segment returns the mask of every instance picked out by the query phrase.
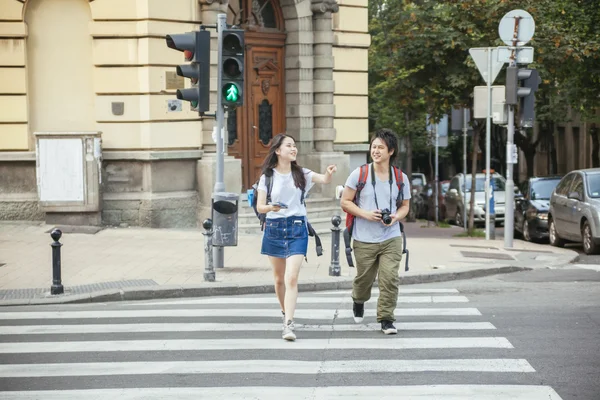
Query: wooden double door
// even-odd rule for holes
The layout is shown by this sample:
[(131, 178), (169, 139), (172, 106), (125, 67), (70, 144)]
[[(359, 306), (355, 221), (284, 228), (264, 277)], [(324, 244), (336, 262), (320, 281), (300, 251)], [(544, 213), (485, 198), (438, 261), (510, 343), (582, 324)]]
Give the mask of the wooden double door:
[(285, 33), (271, 33), (251, 32), (247, 31), (245, 35), (246, 52), (245, 57), (245, 70), (244, 105), (234, 110), (229, 111), (227, 122), (228, 144), (228, 154), (242, 160), (242, 182), (244, 190), (250, 188), (260, 175), (262, 163), (267, 154), (272, 137), (285, 131), (284, 45), (285, 41)]

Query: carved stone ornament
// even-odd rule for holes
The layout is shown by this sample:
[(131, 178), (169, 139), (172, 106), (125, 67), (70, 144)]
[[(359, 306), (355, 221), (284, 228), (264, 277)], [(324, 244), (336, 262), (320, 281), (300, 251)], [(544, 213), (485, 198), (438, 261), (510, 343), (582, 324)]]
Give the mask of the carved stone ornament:
[(267, 96), (270, 89), (270, 80), (268, 79), (263, 79), (261, 83), (261, 85), (262, 93), (266, 96)]
[(311, 0), (311, 9), (313, 13), (325, 13), (329, 12), (336, 13), (339, 11), (339, 6), (336, 0)]

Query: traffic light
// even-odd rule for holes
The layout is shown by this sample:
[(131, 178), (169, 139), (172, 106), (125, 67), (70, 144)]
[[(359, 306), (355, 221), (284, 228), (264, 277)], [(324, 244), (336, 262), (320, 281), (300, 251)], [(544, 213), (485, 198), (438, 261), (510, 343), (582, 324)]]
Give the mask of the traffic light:
[[(507, 66), (506, 85), (506, 105), (519, 105), (519, 118), (521, 127), (532, 127), (535, 119), (535, 93), (539, 87), (540, 79), (538, 71), (534, 69), (520, 69), (516, 66)], [(522, 85), (519, 84), (522, 80)]]
[(223, 105), (230, 107), (237, 107), (243, 105), (244, 71), (244, 30), (240, 29), (225, 29), (222, 34), (222, 68), (221, 93)]
[(178, 89), (176, 95), (177, 99), (189, 101), (191, 105), (192, 110), (197, 110), (200, 115), (209, 110), (210, 70), (210, 31), (200, 30), (202, 31), (189, 32), (182, 34), (166, 35), (166, 42), (168, 47), (183, 52), (186, 61), (192, 61), (188, 64), (178, 65), (176, 69), (177, 75), (189, 78), (191, 78), (192, 88)]

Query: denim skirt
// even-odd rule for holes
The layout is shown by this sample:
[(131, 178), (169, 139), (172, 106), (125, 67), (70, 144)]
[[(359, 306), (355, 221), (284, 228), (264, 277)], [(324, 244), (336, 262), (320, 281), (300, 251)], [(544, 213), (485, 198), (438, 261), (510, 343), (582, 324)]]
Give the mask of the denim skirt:
[(294, 255), (301, 255), (306, 256), (308, 245), (308, 230), (306, 222), (306, 217), (302, 216), (291, 216), (293, 217), (270, 219), (266, 220), (261, 250), (261, 254), (279, 258), (287, 258)]

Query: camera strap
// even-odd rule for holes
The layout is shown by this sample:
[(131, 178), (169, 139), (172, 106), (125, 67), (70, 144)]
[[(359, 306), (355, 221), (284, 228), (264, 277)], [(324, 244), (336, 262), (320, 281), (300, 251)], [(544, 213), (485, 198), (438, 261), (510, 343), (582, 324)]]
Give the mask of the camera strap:
[[(373, 187), (375, 203), (376, 203), (376, 208), (380, 210), (377, 199), (376, 190), (376, 175), (374, 169), (374, 163), (371, 163), (371, 179)], [(391, 213), (392, 211), (392, 193), (393, 177), (393, 173), (391, 163), (390, 166), (389, 174), (390, 196), (390, 204), (389, 209)]]

